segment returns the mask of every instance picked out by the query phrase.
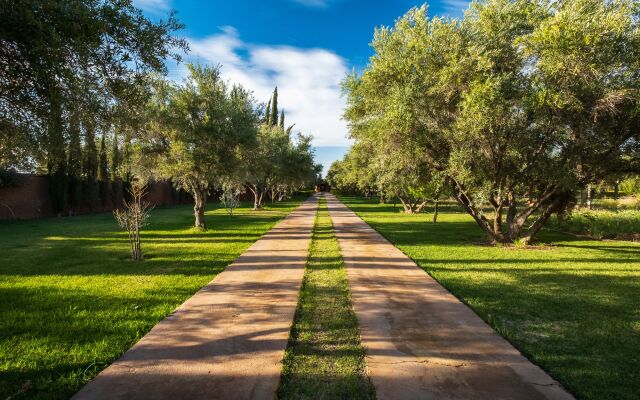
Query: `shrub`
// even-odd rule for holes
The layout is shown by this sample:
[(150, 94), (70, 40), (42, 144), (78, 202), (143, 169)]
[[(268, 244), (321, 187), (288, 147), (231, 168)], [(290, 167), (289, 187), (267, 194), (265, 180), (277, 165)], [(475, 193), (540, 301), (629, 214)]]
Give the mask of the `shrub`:
[(237, 185), (229, 184), (225, 183), (223, 186), (223, 191), (220, 197), (220, 201), (227, 211), (227, 213), (231, 216), (234, 210), (239, 206), (240, 202), (239, 197), (244, 191), (241, 186)]
[(623, 197), (618, 200), (610, 199), (602, 199), (600, 203), (600, 207), (604, 209), (611, 210), (635, 210), (640, 209), (640, 198), (631, 196), (629, 197)]
[(633, 196), (640, 196), (640, 176), (634, 176), (636, 177), (631, 177), (624, 180), (620, 183), (620, 188), (626, 195)]
[(146, 189), (144, 185), (137, 184), (133, 184), (130, 192), (131, 196), (131, 200), (124, 202), (124, 209), (114, 210), (113, 214), (120, 227), (127, 232), (131, 249), (132, 261), (141, 261), (143, 257), (141, 249), (140, 229), (148, 224), (149, 214), (153, 207), (147, 202), (143, 202), (143, 198), (146, 194)]
[(607, 210), (581, 210), (573, 212), (561, 221), (554, 219), (553, 224), (556, 228), (576, 234), (585, 234), (599, 239), (606, 238), (614, 238), (640, 234), (640, 211), (634, 210), (609, 211)]

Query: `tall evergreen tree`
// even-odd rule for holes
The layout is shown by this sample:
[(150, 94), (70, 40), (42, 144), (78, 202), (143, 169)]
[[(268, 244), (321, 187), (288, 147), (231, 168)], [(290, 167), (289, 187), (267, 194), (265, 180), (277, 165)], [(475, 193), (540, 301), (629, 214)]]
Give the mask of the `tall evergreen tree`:
[(285, 119), (284, 110), (282, 110), (280, 114), (280, 118), (279, 123), (280, 129), (281, 127), (283, 131), (284, 129), (285, 123)]
[(105, 138), (106, 134), (103, 133), (101, 140), (99, 155), (98, 174), (99, 195), (103, 206), (104, 206), (108, 198), (109, 177), (108, 166), (108, 162), (107, 155)]
[(62, 109), (62, 97), (59, 89), (55, 84), (51, 84), (49, 88), (48, 98), (49, 102), (49, 110), (47, 136), (48, 136), (47, 151), (47, 170), (49, 177), (49, 191), (51, 203), (54, 212), (60, 212), (66, 207), (68, 196), (68, 186), (66, 168), (66, 157), (64, 131)]
[(118, 180), (118, 169), (120, 161), (120, 157), (118, 143), (118, 138), (117, 133), (115, 133), (113, 139), (110, 162), (110, 166), (109, 170), (110, 174), (110, 190), (112, 199), (112, 203), (115, 208), (118, 204), (118, 196), (120, 183)]
[(271, 125), (271, 99), (270, 99), (267, 105), (267, 109), (266, 107), (264, 122), (268, 125)]
[(69, 190), (69, 205), (76, 210), (81, 207), (82, 203), (82, 153), (79, 121), (77, 112), (71, 112), (69, 123), (69, 136), (68, 159), (67, 166)]
[(120, 170), (121, 176), (122, 194), (124, 201), (131, 201), (130, 191), (132, 187), (132, 182), (133, 174), (131, 170), (131, 139), (129, 135), (126, 135), (123, 146), (122, 153), (120, 158), (121, 172)]
[(270, 125), (274, 126), (277, 125), (278, 121), (278, 92), (277, 87), (275, 87), (272, 98), (271, 105), (271, 110)]
[(85, 124), (85, 161), (84, 172), (86, 179), (86, 189), (85, 191), (87, 203), (92, 210), (95, 208), (98, 197), (97, 182), (98, 160), (95, 138), (95, 133), (91, 124)]

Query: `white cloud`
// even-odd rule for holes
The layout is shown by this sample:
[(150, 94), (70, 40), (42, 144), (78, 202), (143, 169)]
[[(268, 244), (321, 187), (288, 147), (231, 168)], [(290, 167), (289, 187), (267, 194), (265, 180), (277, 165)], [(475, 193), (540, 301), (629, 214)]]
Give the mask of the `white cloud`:
[(292, 0), (295, 2), (302, 5), (310, 7), (316, 7), (323, 8), (328, 6), (329, 0)]
[[(279, 109), (285, 110), (287, 124), (296, 123), (294, 130), (314, 135), (314, 146), (344, 146), (350, 143), (346, 136), (347, 130), (345, 122), (341, 118), (346, 101), (341, 96), (341, 82), (348, 70), (346, 60), (329, 50), (317, 48), (311, 49), (283, 46), (256, 45), (243, 42), (233, 27), (221, 27), (222, 33), (201, 39), (189, 39), (191, 51), (186, 60), (212, 65), (221, 64), (223, 77), (234, 83), (239, 83), (251, 90), (260, 102), (267, 102), (276, 85), (279, 93), (278, 101)], [(170, 75), (173, 79), (179, 79), (185, 76), (186, 68), (182, 64), (179, 69), (173, 71)]]
[(463, 0), (443, 0), (443, 8), (450, 14), (454, 16), (461, 16), (464, 12), (470, 5), (471, 1)]
[(161, 14), (167, 12), (171, 7), (171, 0), (133, 0), (133, 5), (136, 7), (141, 9), (146, 12), (154, 14)]

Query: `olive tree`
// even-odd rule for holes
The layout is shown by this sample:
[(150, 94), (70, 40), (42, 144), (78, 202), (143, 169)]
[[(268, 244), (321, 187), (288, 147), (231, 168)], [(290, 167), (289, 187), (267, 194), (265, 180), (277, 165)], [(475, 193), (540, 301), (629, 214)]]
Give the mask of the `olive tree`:
[(639, 105), (640, 39), (636, 5), (631, 1), (573, 0), (546, 2), (491, 0), (473, 3), (462, 20), (428, 17), (426, 7), (413, 9), (392, 27), (376, 30), (373, 45), (376, 54), (362, 76), (350, 76), (345, 83), (349, 106), (345, 114), (356, 142), (375, 136), (378, 142), (395, 143), (415, 149), (422, 160), (445, 178), (456, 199), (494, 242), (531, 241), (552, 213), (561, 211), (572, 202), (577, 191), (588, 184), (619, 172), (637, 168), (640, 119)]
[(255, 141), (258, 119), (253, 99), (249, 92), (237, 85), (232, 87), (221, 78), (219, 68), (188, 65), (189, 75), (182, 84), (174, 85), (162, 80), (156, 84), (155, 96), (150, 107), (150, 114), (145, 144), (140, 162), (159, 177), (170, 179), (176, 186), (189, 192), (194, 200), (195, 227), (206, 229), (204, 214), (210, 190), (215, 183), (221, 181), (239, 167), (241, 149)]

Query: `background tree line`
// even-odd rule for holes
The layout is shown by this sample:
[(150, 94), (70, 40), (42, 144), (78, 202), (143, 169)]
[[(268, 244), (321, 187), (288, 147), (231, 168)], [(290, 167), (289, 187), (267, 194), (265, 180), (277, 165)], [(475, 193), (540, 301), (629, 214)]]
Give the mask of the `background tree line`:
[(639, 2), (629, 0), (565, 0), (559, 1), (491, 0), (472, 3), (462, 19), (428, 17), (426, 6), (412, 9), (391, 27), (376, 30), (373, 42), (374, 56), (362, 74), (349, 76), (343, 85), (349, 102), (345, 115), (356, 143), (344, 160), (333, 165), (328, 176), (334, 185), (399, 197), (408, 211), (416, 211), (421, 201), (436, 198), (444, 187), (494, 242), (530, 242), (552, 214), (571, 209), (579, 193), (594, 183), (639, 173), (640, 147), (640, 54)]

